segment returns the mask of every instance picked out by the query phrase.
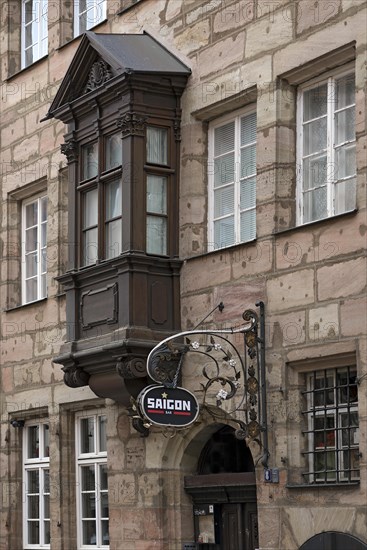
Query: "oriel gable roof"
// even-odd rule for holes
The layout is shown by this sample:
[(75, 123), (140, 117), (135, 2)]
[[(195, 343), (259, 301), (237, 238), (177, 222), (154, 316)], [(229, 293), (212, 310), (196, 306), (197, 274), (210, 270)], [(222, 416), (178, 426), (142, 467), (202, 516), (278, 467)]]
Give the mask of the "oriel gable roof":
[(78, 94), (82, 96), (82, 91), (88, 79), (89, 73), (94, 63), (98, 60), (102, 60), (109, 68), (109, 77), (112, 79), (126, 73), (136, 73), (189, 76), (192, 70), (147, 33), (141, 34), (103, 34), (87, 31), (83, 37), (52, 103), (45, 119), (52, 118), (59, 109), (74, 100)]

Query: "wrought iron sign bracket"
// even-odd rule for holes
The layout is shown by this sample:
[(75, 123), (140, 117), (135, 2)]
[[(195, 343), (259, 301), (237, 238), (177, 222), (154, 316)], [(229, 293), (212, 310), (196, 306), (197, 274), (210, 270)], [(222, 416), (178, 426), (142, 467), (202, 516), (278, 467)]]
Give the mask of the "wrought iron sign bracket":
[[(265, 307), (262, 301), (256, 303), (259, 313), (252, 310), (245, 310), (242, 316), (244, 322), (239, 326), (220, 329), (195, 329), (178, 333), (163, 340), (152, 349), (147, 360), (147, 373), (154, 383), (143, 390), (132, 404), (133, 426), (144, 436), (148, 436), (150, 427), (156, 426), (175, 434), (178, 429), (185, 429), (198, 421), (199, 413), (205, 411), (217, 420), (237, 424), (236, 437), (249, 441), (255, 441), (260, 445), (262, 454), (260, 459), (263, 466), (267, 467), (269, 454), (268, 447), (266, 389), (265, 344)], [(232, 341), (243, 335), (243, 353)], [(224, 306), (222, 302), (203, 319), (205, 320), (215, 309), (223, 310)], [(183, 379), (186, 387), (180, 387)]]

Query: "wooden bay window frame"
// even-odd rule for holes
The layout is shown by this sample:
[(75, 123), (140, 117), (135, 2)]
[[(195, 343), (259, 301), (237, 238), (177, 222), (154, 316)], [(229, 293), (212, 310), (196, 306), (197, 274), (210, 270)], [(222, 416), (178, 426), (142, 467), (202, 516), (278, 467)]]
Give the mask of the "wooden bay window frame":
[[(94, 264), (101, 260), (116, 257), (121, 253), (122, 243), (122, 231), (121, 227), (122, 209), (122, 151), (121, 136), (119, 132), (112, 132), (102, 135), (96, 140), (80, 144), (79, 184), (77, 185), (80, 223), (80, 250), (79, 265), (82, 267)], [(119, 226), (120, 230), (117, 234), (118, 240), (112, 243), (108, 237), (112, 224)], [(108, 189), (115, 188), (115, 201), (109, 200)], [(114, 152), (112, 153), (112, 143)]]

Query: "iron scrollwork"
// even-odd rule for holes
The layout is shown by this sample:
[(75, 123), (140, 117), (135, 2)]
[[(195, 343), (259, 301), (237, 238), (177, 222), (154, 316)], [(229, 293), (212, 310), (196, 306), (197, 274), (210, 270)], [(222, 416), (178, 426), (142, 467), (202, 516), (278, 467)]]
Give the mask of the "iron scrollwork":
[[(235, 433), (238, 439), (255, 440), (263, 447), (263, 465), (267, 463), (268, 452), (267, 447), (267, 437), (262, 436), (266, 431), (266, 417), (264, 353), (264, 304), (259, 301), (260, 319), (254, 310), (246, 310), (242, 315), (244, 323), (239, 327), (217, 330), (193, 330), (182, 332), (165, 339), (152, 349), (147, 360), (147, 374), (158, 385), (162, 385), (166, 388), (175, 389), (181, 383), (183, 368), (185, 372), (185, 381), (189, 383), (191, 390), (197, 395), (201, 410), (205, 410), (214, 418), (227, 419), (239, 425)], [(235, 344), (229, 339), (231, 335), (243, 335), (244, 352), (242, 356)], [(136, 405), (134, 409), (135, 419), (140, 417), (145, 428), (149, 428), (149, 423)]]

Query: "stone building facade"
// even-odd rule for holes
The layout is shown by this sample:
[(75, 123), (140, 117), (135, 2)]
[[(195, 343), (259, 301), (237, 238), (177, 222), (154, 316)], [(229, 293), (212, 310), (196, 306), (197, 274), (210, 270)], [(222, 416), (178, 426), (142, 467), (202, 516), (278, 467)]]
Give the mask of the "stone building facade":
[[(367, 7), (364, 0), (114, 0), (79, 2), (1, 0), (1, 135), (1, 371), (0, 550), (109, 548), (113, 550), (182, 549), (262, 550), (367, 549), (366, 178), (366, 145)], [(152, 424), (140, 410), (145, 387), (161, 379), (162, 395), (169, 391), (170, 363), (156, 378), (145, 370), (148, 352), (161, 341), (181, 331), (197, 330), (211, 333), (189, 335), (169, 351), (182, 359), (179, 385), (195, 395), (200, 405), (200, 415), (183, 430)], [(256, 345), (261, 344), (257, 357), (250, 355), (238, 327), (247, 325), (241, 314), (247, 309), (263, 314)], [(206, 354), (232, 348), (218, 363), (219, 388), (205, 369), (207, 355), (196, 353), (204, 337)], [(241, 375), (221, 384), (223, 367), (244, 366)], [(257, 393), (247, 408), (251, 378)], [(257, 370), (252, 377), (248, 364), (249, 356)], [(249, 418), (251, 406), (257, 416)]]

